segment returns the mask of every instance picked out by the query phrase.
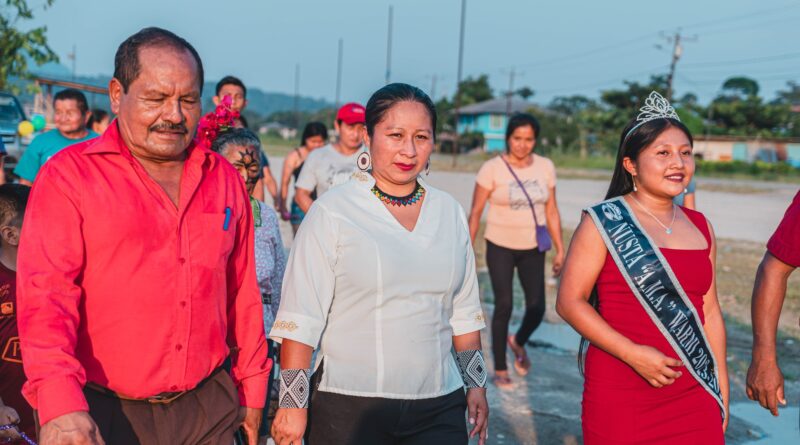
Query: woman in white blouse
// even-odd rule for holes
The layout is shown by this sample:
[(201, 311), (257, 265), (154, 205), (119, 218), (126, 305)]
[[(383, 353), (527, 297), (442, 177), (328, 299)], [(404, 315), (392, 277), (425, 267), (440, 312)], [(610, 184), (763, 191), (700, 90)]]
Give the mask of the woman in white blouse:
[[(464, 211), (451, 196), (424, 183), (418, 176), (426, 167), (435, 142), (436, 111), (429, 97), (417, 88), (404, 84), (390, 84), (375, 92), (366, 107), (367, 142), (371, 150), (358, 158), (361, 171), (350, 181), (329, 191), (312, 206), (296, 236), (284, 279), (283, 298), (270, 336), (282, 344), (279, 408), (271, 432), (278, 445), (300, 445), (304, 435), (308, 444), (467, 444), (469, 436), (485, 441), (488, 412), (485, 390), (486, 377), (479, 332), (485, 325), (479, 298), (473, 252)], [(318, 349), (314, 376), (309, 380), (312, 350)], [(469, 427), (463, 419), (467, 409)]]

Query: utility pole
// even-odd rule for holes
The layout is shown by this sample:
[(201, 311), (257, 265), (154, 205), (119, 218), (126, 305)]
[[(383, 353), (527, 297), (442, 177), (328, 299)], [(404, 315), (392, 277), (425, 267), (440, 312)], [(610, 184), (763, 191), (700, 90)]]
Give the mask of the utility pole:
[(391, 70), (392, 42), (393, 26), (393, 7), (391, 4), (389, 7), (388, 23), (387, 44), (387, 52), (385, 80), (386, 84), (390, 84)]
[[(515, 76), (518, 74), (513, 66), (509, 73), (509, 85), (508, 90), (506, 93), (507, 100), (506, 109), (506, 114), (507, 118), (511, 116), (512, 112), (512, 107), (514, 92), (514, 86)], [(524, 73), (518, 73), (521, 75)]]
[(73, 43), (72, 52), (67, 55), (68, 59), (72, 60), (72, 80), (74, 81), (76, 78), (76, 55), (77, 57), (76, 49), (76, 45), (74, 44)]
[(295, 126), (298, 130), (300, 125), (299, 118), (299, 93), (300, 71), (300, 66), (297, 62), (295, 69), (294, 92), (294, 115)]
[(435, 73), (433, 76), (432, 74), (432, 80), (430, 92), (431, 94), (431, 98), (435, 103), (436, 97), (437, 76)]
[(341, 80), (342, 75), (343, 55), (343, 40), (344, 39), (340, 38), (338, 44), (338, 54), (337, 77), (336, 85), (335, 104), (335, 108), (338, 109), (340, 104)]
[(466, 0), (462, 0), (461, 9), (460, 31), (459, 38), (458, 66), (457, 73), (454, 114), (455, 118), (455, 138), (453, 162), (453, 166), (455, 167), (457, 163), (457, 158), (460, 151), (459, 138), (459, 119), (461, 100), (459, 92), (460, 85), (462, 81), (463, 67), (464, 38), (465, 30)]
[(683, 49), (682, 42), (692, 42), (697, 40), (697, 36), (695, 36), (688, 38), (682, 36), (679, 28), (673, 36), (664, 36), (665, 40), (673, 45), (672, 50), (672, 56), (669, 73), (667, 79), (667, 92), (666, 99), (670, 102), (672, 99), (674, 77), (677, 63), (682, 55)]

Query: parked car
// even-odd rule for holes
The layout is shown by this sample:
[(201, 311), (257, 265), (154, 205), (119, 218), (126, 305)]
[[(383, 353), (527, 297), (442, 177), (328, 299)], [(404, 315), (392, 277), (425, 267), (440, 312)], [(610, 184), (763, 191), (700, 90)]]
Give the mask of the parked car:
[(18, 99), (13, 95), (9, 93), (0, 92), (0, 132), (7, 154), (5, 162), (6, 177), (8, 181), (12, 178), (11, 173), (19, 160), (23, 151), (31, 141), (31, 136), (25, 137), (20, 136), (17, 130), (19, 123), (27, 119), (24, 111)]

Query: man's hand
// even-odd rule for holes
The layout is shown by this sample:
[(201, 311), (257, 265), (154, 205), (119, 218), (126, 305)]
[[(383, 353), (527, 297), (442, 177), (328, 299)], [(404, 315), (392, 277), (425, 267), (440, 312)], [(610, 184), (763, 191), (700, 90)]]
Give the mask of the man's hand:
[(275, 418), (272, 424), (271, 433), (276, 445), (301, 445), (303, 437), (305, 432), (307, 420), (307, 409), (303, 408), (279, 408), (276, 413)]
[(473, 427), (469, 434), (470, 439), (478, 435), (479, 439), (479, 445), (484, 445), (487, 439), (488, 433), (488, 422), (489, 412), (488, 403), (486, 397), (486, 388), (469, 388), (466, 395), (468, 408), (469, 425)]
[[(15, 425), (19, 423), (20, 419), (18, 413), (12, 408), (8, 406), (4, 406), (0, 402), (0, 425)], [(16, 429), (12, 428), (12, 429), (0, 431), (0, 439), (19, 439), (20, 437)]]
[(244, 417), (244, 419), (241, 425), (245, 432), (247, 437), (247, 443), (250, 445), (257, 445), (259, 437), (259, 430), (262, 418), (263, 409), (243, 407), (241, 409), (246, 411)]
[(40, 445), (105, 445), (97, 426), (91, 417), (87, 412), (77, 411), (54, 418), (41, 427), (40, 436)]
[(773, 359), (765, 359), (757, 358), (755, 353), (747, 374), (747, 383), (746, 390), (748, 398), (757, 402), (763, 407), (769, 410), (773, 416), (778, 416), (778, 403), (785, 406), (786, 402), (784, 394), (784, 379), (776, 361)]

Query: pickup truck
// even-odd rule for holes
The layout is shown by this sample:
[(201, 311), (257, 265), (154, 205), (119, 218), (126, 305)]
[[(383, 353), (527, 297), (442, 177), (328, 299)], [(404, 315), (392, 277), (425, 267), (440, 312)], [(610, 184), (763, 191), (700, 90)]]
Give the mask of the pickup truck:
[(22, 153), (30, 141), (32, 136), (22, 137), (19, 135), (17, 130), (19, 123), (27, 119), (23, 109), (20, 103), (16, 97), (10, 93), (0, 92), (0, 132), (7, 154), (5, 161), (6, 179), (12, 179), (11, 172), (16, 165)]

